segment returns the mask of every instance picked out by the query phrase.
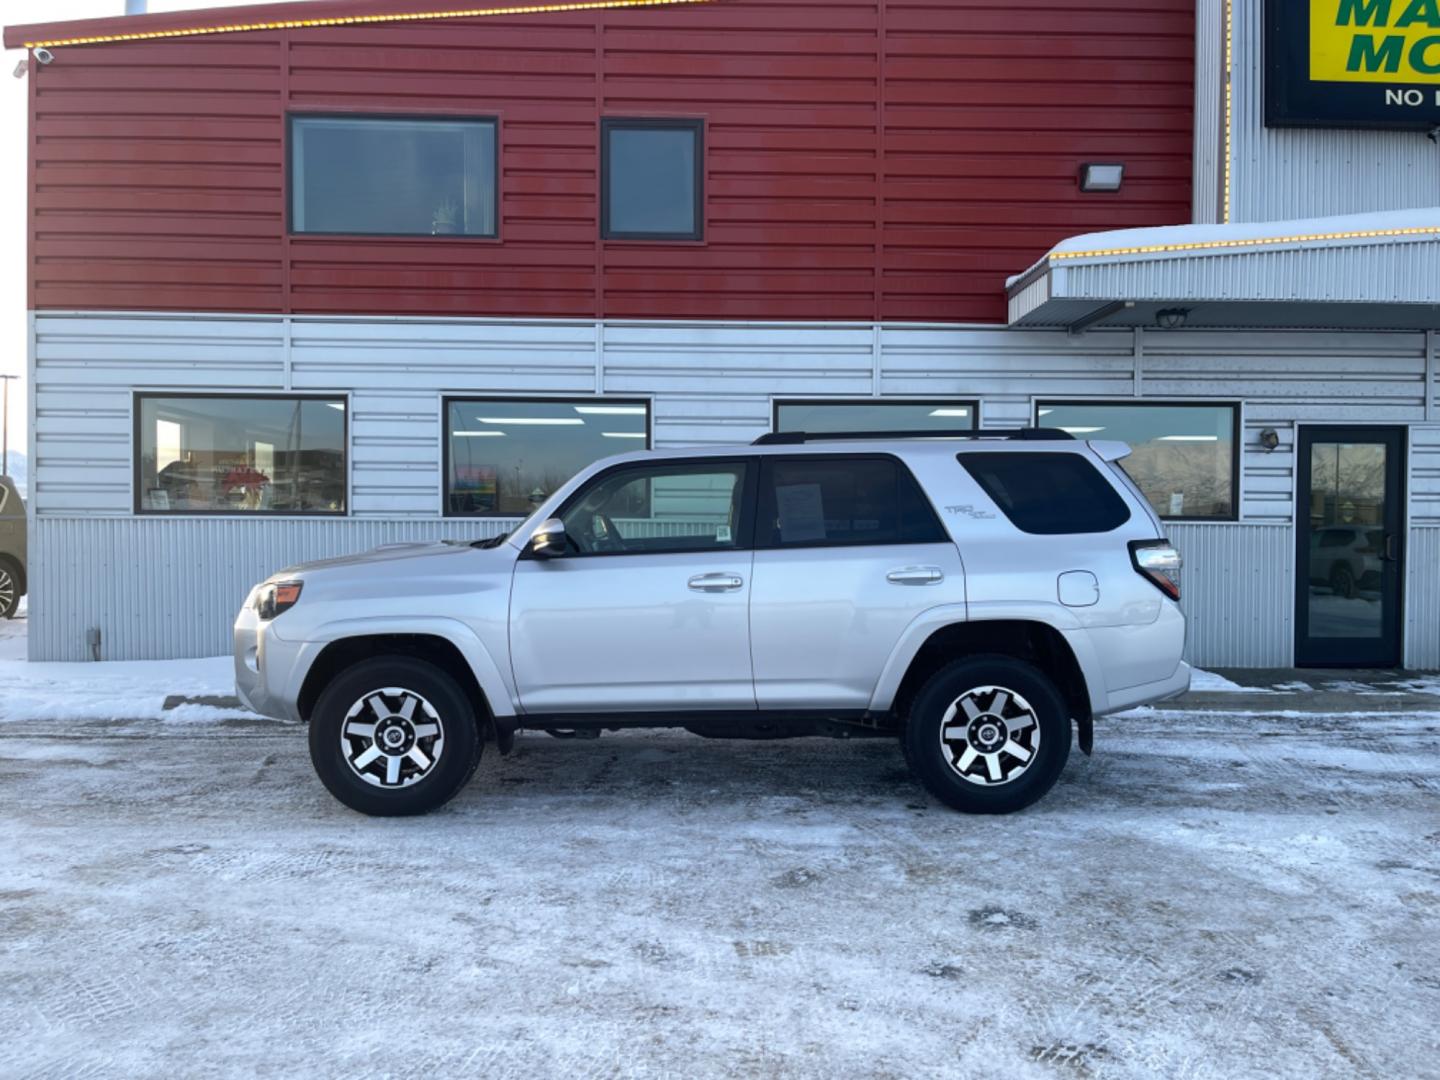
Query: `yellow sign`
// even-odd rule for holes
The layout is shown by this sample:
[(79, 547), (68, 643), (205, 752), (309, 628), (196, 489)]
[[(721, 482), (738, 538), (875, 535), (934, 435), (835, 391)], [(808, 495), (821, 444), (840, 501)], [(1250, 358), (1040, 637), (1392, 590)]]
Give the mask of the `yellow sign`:
[(1310, 80), (1349, 83), (1440, 84), (1440, 0), (1310, 0)]

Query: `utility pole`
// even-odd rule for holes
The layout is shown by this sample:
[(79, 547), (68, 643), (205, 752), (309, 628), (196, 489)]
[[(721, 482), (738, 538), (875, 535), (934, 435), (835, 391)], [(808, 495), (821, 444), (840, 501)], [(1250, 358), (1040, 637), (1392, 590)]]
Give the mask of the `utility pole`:
[(0, 374), (0, 385), (3, 385), (3, 394), (0, 394), (0, 476), (8, 476), (8, 406), (9, 386), (11, 381), (20, 377), (12, 374)]

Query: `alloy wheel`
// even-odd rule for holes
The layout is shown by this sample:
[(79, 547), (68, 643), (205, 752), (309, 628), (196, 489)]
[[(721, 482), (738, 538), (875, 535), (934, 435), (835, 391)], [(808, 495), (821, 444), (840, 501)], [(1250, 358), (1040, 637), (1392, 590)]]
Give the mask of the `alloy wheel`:
[(444, 727), (439, 714), (423, 696), (409, 689), (390, 687), (368, 692), (351, 706), (341, 727), (340, 739), (342, 754), (353, 772), (369, 784), (383, 788), (401, 788), (417, 783), (433, 771), (444, 749)]
[(16, 584), (9, 572), (0, 567), (0, 617), (8, 617), (17, 605)]
[(944, 758), (954, 772), (967, 782), (982, 786), (997, 786), (1017, 780), (1035, 760), (1040, 745), (1041, 731), (1035, 711), (1024, 697), (1012, 690), (997, 686), (980, 686), (969, 690), (950, 704), (942, 719), (939, 735)]

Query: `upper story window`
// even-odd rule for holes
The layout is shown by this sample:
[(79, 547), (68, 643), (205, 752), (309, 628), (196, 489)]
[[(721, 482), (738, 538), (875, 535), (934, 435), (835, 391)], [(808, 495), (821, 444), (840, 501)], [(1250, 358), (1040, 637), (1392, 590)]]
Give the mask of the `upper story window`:
[(450, 515), (526, 515), (580, 470), (602, 457), (650, 447), (649, 403), (642, 399), (605, 398), (446, 398), (445, 403), (445, 511)]
[(1238, 468), (1238, 408), (1234, 404), (1077, 401), (1042, 401), (1037, 404), (1037, 426), (1063, 428), (1078, 438), (1127, 442), (1133, 451), (1120, 464), (1161, 518), (1234, 520), (1237, 516)]
[(703, 235), (703, 123), (698, 120), (621, 119), (611, 118), (601, 120), (601, 234), (605, 239), (700, 240)]
[(291, 229), (295, 233), (493, 237), (497, 236), (497, 186), (496, 121), (374, 117), (305, 116), (291, 116), (290, 147)]
[(267, 396), (139, 394), (135, 404), (135, 500), (137, 513), (242, 514), (345, 514), (347, 475), (346, 400), (336, 396)]
[(811, 433), (881, 431), (914, 432), (974, 429), (979, 407), (974, 401), (857, 399), (853, 400), (815, 399), (774, 402), (774, 430)]

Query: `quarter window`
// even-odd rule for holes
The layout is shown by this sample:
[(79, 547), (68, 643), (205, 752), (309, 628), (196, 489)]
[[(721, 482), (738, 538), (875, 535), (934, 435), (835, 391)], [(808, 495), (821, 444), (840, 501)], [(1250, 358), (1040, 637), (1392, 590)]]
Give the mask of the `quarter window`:
[(250, 397), (234, 395), (190, 396), (144, 394), (136, 401), (136, 512), (154, 514), (178, 513), (233, 514), (344, 514), (347, 506), (346, 401), (338, 397)]
[(1041, 402), (1037, 406), (1037, 425), (1062, 428), (1079, 438), (1123, 441), (1130, 445), (1132, 453), (1120, 463), (1161, 518), (1234, 520), (1238, 482), (1237, 434), (1238, 409), (1232, 404), (1177, 403)]
[(1015, 526), (1026, 533), (1049, 535), (1109, 532), (1129, 520), (1130, 511), (1123, 499), (1086, 459), (1075, 453), (1018, 452), (991, 451), (958, 454), (960, 463)]
[(978, 408), (974, 401), (886, 401), (882, 399), (850, 400), (819, 399), (798, 401), (776, 401), (774, 405), (774, 431), (805, 433), (894, 431), (911, 432), (967, 430), (975, 428)]
[(894, 458), (809, 456), (795, 459), (765, 460), (762, 472), (759, 545), (771, 547), (866, 545), (945, 542), (949, 539), (909, 471)]
[(646, 449), (650, 446), (650, 406), (645, 400), (608, 398), (450, 398), (445, 401), (446, 510), (451, 516), (483, 515), (525, 516), (580, 470), (602, 458), (627, 451)]
[(497, 182), (496, 123), (493, 119), (469, 120), (295, 116), (291, 122), (291, 222), (294, 233), (364, 234), (493, 237), (497, 235)]
[(604, 119), (601, 128), (602, 238), (700, 240), (703, 233), (702, 123), (697, 120), (648, 120)]
[(602, 474), (570, 501), (561, 514), (571, 551), (583, 555), (626, 554), (732, 550), (748, 545), (743, 514), (747, 463), (707, 462), (689, 464), (660, 464), (621, 468)]

